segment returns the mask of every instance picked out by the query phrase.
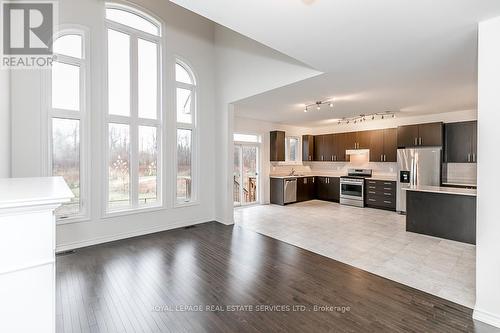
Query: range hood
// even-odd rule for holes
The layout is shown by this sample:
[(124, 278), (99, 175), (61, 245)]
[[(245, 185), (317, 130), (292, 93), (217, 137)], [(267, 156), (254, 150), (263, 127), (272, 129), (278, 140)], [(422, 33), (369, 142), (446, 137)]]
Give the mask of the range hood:
[(368, 155), (369, 153), (369, 149), (350, 149), (346, 150), (346, 155)]

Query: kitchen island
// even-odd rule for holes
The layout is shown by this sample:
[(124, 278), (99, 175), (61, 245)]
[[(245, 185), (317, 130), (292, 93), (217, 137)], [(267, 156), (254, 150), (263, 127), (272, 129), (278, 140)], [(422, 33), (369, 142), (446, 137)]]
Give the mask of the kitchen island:
[(431, 186), (413, 186), (404, 189), (406, 193), (406, 231), (413, 232), (433, 236), (471, 244), (476, 244), (476, 190), (472, 189)]

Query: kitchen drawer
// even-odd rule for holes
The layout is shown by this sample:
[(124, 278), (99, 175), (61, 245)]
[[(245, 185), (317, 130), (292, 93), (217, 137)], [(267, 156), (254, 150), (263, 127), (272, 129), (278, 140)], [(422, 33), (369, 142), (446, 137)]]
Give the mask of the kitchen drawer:
[(365, 204), (367, 206), (377, 208), (382, 208), (386, 209), (395, 210), (396, 208), (396, 199), (394, 195), (394, 197), (372, 196), (367, 196)]
[(376, 197), (381, 198), (396, 199), (396, 192), (392, 191), (379, 191), (367, 190), (366, 193), (366, 197), (369, 198), (374, 198)]
[(392, 181), (388, 181), (372, 180), (366, 180), (366, 187), (374, 188), (372, 187), (381, 188), (390, 188), (394, 190), (396, 189), (396, 182)]

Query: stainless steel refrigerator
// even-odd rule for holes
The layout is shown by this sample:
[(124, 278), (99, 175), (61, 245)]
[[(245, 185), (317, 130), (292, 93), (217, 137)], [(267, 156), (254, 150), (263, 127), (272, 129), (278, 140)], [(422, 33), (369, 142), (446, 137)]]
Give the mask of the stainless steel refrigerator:
[(416, 148), (398, 149), (397, 154), (397, 162), (398, 166), (397, 173), (398, 176), (397, 187), (396, 210), (401, 213), (406, 213), (406, 192), (403, 188), (411, 186), (419, 185), (440, 186), (441, 180), (441, 157), (442, 159), (441, 147), (431, 147), (427, 148)]

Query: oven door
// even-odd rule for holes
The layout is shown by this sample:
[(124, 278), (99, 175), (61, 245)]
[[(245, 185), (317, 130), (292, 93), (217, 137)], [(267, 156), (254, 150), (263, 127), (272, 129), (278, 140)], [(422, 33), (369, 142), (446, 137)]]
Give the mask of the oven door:
[(341, 183), (340, 196), (343, 198), (357, 200), (363, 200), (363, 184), (359, 182), (354, 182), (347, 180), (342, 180)]

